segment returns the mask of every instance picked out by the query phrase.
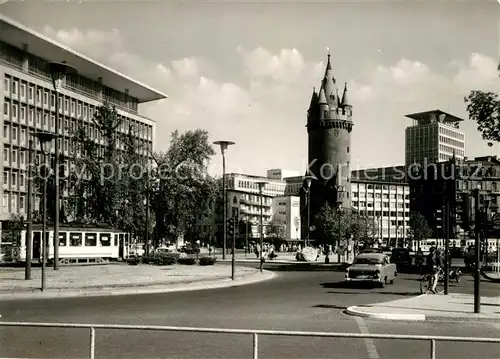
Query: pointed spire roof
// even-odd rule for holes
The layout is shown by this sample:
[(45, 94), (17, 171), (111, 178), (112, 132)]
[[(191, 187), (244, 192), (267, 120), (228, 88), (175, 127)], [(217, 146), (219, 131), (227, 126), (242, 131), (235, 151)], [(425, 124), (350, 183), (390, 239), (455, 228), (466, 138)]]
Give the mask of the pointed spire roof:
[(324, 88), (322, 87), (319, 94), (319, 102), (317, 103), (322, 104), (327, 104), (327, 102), (325, 94)]
[(334, 78), (331, 63), (331, 57), (328, 51), (327, 60), (327, 64), (324, 77), (322, 83), (322, 88), (325, 93), (325, 98), (330, 106), (334, 107), (338, 107), (337, 93), (337, 89)]
[(342, 101), (342, 106), (350, 106), (348, 99), (347, 90), (347, 82), (345, 82), (345, 87), (343, 92)]
[(311, 109), (317, 104), (318, 98), (318, 94), (316, 92), (314, 87), (313, 86), (313, 90), (310, 103), (309, 109)]

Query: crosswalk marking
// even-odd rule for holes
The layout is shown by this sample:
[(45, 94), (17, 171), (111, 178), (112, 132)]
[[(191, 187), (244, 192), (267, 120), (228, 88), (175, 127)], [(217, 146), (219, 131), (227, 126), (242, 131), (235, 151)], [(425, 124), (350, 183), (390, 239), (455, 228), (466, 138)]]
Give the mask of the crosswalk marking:
[[(368, 359), (380, 359), (380, 357), (376, 349), (373, 339), (369, 338), (365, 338), (364, 340), (368, 355)], [(363, 318), (359, 317), (356, 317), (356, 321), (361, 334), (370, 334), (365, 322)]]

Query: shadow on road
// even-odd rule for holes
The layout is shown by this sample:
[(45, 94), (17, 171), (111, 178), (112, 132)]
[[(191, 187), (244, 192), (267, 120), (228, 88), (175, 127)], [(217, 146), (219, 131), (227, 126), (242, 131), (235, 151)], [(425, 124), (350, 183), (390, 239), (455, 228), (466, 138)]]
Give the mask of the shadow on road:
[(335, 309), (345, 310), (348, 308), (345, 306), (330, 305), (324, 304), (318, 304), (320, 305), (315, 305), (311, 307), (314, 308), (318, 308)]
[(407, 296), (416, 296), (422, 294), (419, 292), (398, 292), (384, 291), (376, 292), (372, 291), (368, 292), (357, 292), (337, 291), (329, 291), (328, 294), (368, 294), (373, 295), (371, 294), (378, 295), (386, 295)]
[(267, 263), (263, 266), (266, 270), (275, 271), (280, 271), (291, 272), (296, 271), (300, 272), (311, 271), (328, 271), (335, 272), (344, 271), (345, 269), (344, 267), (336, 265), (329, 265), (331, 266), (306, 263), (290, 264), (282, 264), (284, 265), (277, 264)]

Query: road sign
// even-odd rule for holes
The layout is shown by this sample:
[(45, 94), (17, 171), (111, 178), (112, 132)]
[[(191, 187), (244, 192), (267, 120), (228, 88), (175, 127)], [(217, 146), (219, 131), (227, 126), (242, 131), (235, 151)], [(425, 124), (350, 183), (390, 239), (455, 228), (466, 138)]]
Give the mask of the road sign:
[(495, 226), (499, 226), (500, 224), (500, 214), (495, 214), (492, 219), (492, 221)]

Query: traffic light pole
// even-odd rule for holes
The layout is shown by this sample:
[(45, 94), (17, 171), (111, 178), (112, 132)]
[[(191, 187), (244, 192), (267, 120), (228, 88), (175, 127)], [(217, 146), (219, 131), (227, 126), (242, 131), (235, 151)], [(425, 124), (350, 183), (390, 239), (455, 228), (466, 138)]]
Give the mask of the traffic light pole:
[(480, 219), (479, 200), (479, 189), (475, 189), (474, 192), (475, 218), (475, 261), (474, 284), (474, 313), (480, 313), (481, 302), (480, 295), (480, 235), (482, 224)]
[(233, 230), (232, 237), (232, 252), (231, 271), (231, 277), (233, 281), (235, 278), (235, 240), (236, 236), (235, 234), (235, 230)]
[(449, 294), (449, 251), (450, 229), (450, 204), (447, 200), (445, 207), (444, 216), (444, 229), (445, 237), (444, 235), (445, 243), (445, 257), (444, 278), (444, 294), (447, 295)]

